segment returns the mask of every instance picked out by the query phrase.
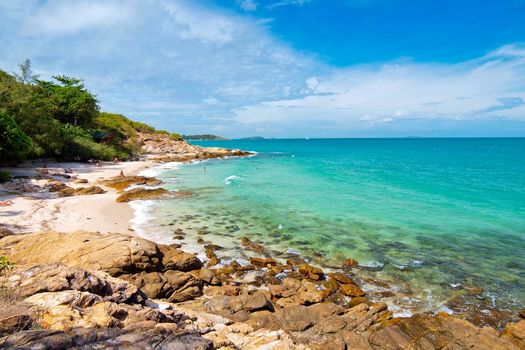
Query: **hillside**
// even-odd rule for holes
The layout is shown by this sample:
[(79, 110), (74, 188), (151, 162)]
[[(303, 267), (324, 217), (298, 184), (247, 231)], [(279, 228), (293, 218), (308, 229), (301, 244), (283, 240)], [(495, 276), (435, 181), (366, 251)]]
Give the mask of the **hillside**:
[(220, 136), (208, 134), (201, 134), (199, 135), (182, 135), (182, 138), (185, 140), (226, 140), (228, 139)]

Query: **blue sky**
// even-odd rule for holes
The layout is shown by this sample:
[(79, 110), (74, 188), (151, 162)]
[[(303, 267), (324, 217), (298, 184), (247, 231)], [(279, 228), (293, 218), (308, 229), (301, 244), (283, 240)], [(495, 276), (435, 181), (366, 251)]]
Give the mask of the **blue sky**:
[(94, 0), (90, 1), (42, 0), (1, 0), (0, 5), (0, 68), (12, 72), (25, 57), (32, 59), (34, 70), (46, 78), (60, 72), (84, 78), (88, 87), (97, 95), (104, 110), (122, 113), (160, 128), (186, 133), (213, 133), (231, 137), (258, 135), (273, 137), (376, 137), (417, 135), (426, 136), (525, 136), (525, 0), (482, 1), (378, 0), (192, 0)]

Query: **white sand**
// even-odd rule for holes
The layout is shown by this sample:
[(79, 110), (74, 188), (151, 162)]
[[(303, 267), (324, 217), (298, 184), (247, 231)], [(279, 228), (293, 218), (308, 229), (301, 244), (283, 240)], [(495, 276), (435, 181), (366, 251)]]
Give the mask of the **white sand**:
[[(72, 175), (88, 180), (88, 184), (76, 184), (61, 177), (55, 177), (72, 187), (84, 187), (98, 185), (108, 192), (104, 194), (51, 198), (56, 196), (45, 191), (39, 193), (31, 192), (13, 195), (0, 190), (0, 200), (12, 199), (13, 205), (5, 207), (0, 207), (0, 226), (11, 229), (17, 233), (34, 232), (52, 230), (63, 232), (70, 232), (82, 230), (105, 232), (131, 232), (130, 221), (133, 217), (133, 209), (126, 203), (118, 203), (114, 200), (118, 196), (115, 190), (106, 187), (98, 183), (99, 180), (119, 175), (121, 170), (127, 175), (135, 175), (143, 169), (153, 165), (150, 161), (137, 161), (135, 162), (122, 162), (118, 164), (108, 163), (102, 163), (100, 167), (91, 164), (69, 163), (47, 163), (47, 169), (51, 172), (62, 172), (65, 167), (73, 170)], [(36, 175), (37, 165), (27, 164), (14, 168), (6, 169), (16, 176), (31, 176)], [(34, 185), (42, 184), (45, 180), (33, 180)]]

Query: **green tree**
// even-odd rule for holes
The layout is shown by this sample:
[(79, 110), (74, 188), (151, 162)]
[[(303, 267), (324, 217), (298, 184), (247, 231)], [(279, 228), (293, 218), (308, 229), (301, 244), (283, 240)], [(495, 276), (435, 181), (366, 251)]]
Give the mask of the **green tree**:
[(7, 163), (15, 163), (25, 159), (31, 148), (31, 140), (17, 125), (13, 118), (11, 118), (6, 112), (0, 112), (0, 162)]
[(43, 96), (46, 97), (51, 107), (51, 112), (56, 119), (63, 123), (69, 123), (77, 126), (90, 127), (94, 118), (98, 115), (99, 111), (98, 101), (95, 96), (86, 89), (83, 80), (63, 75), (58, 75), (53, 77), (58, 83), (40, 80), (36, 80), (42, 90)]

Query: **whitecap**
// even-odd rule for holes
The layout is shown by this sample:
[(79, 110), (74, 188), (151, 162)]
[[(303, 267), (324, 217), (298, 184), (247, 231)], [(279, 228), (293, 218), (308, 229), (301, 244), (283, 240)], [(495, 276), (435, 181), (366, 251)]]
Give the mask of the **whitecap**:
[(238, 181), (242, 179), (238, 176), (236, 175), (232, 175), (223, 180), (223, 182), (227, 185), (229, 185), (236, 181)]

